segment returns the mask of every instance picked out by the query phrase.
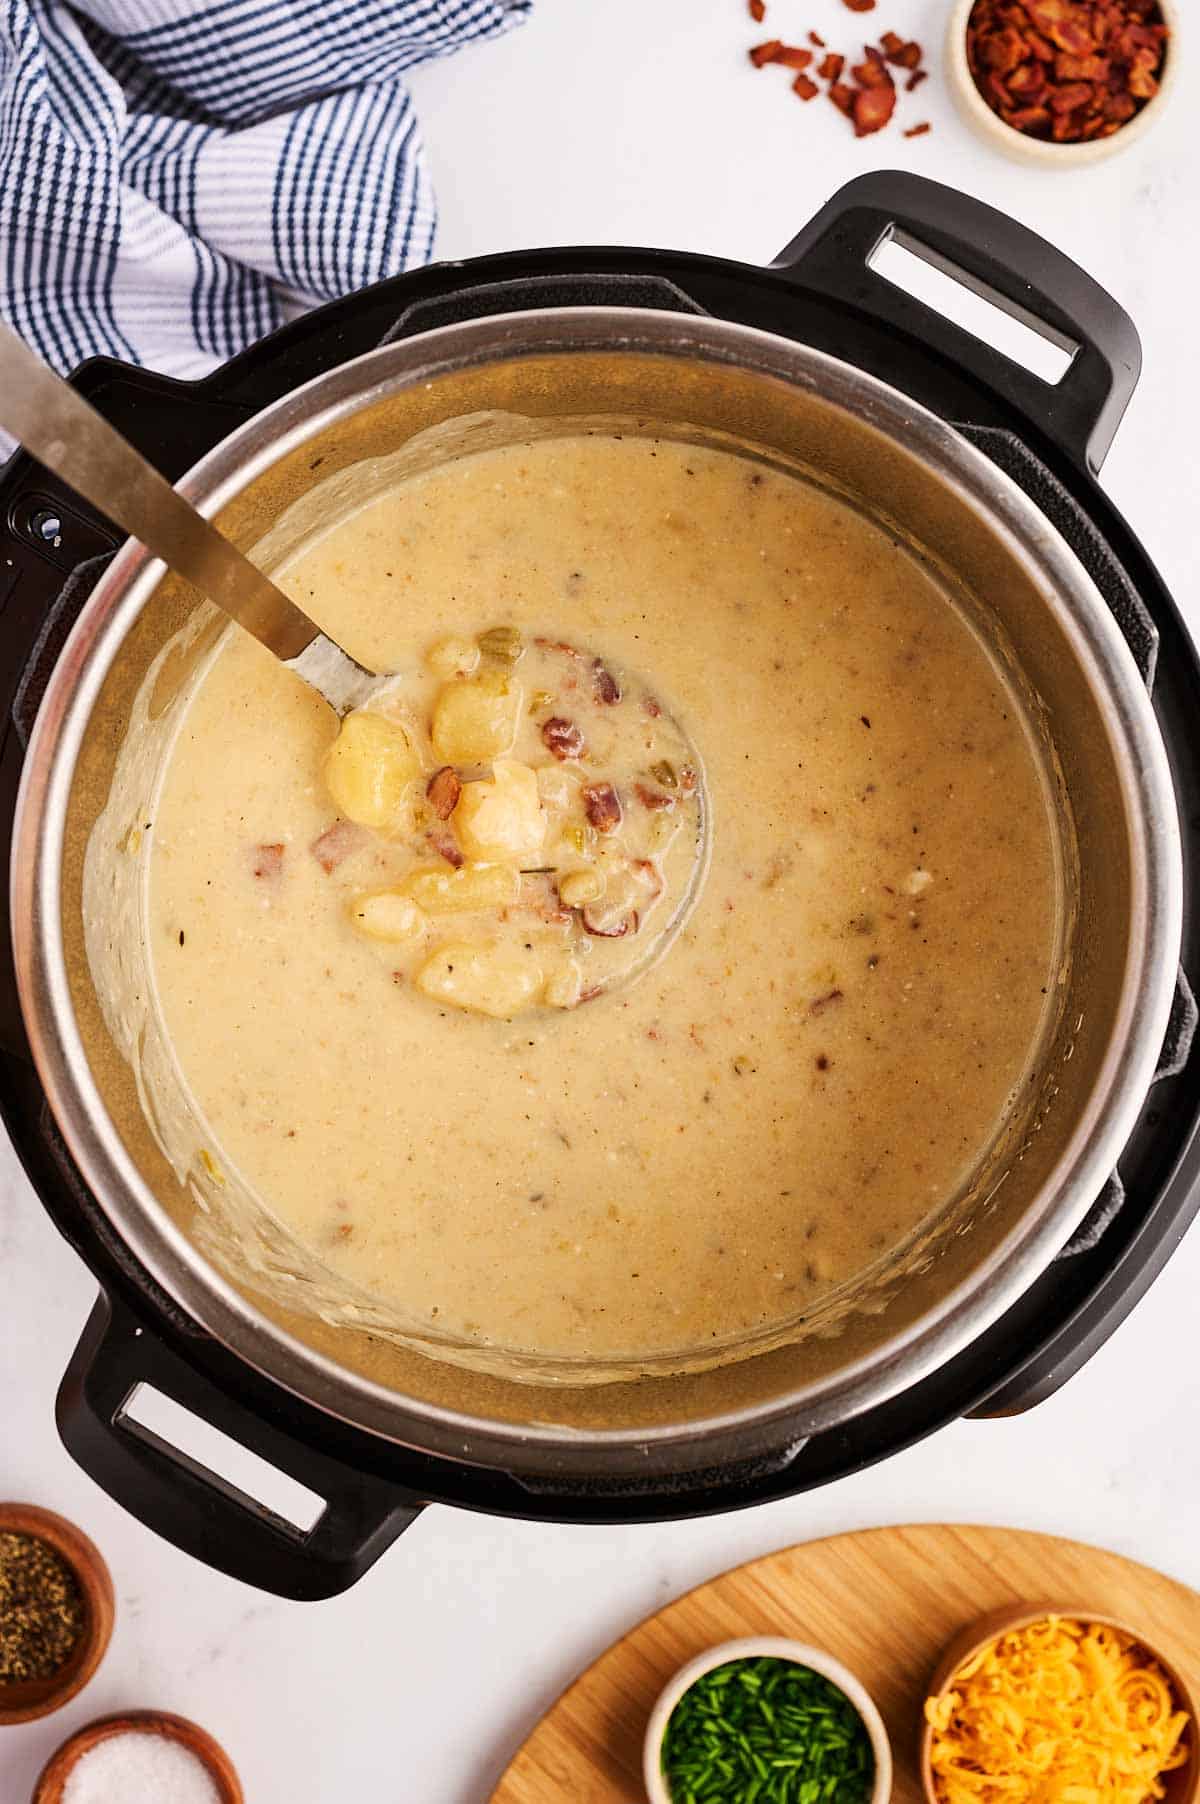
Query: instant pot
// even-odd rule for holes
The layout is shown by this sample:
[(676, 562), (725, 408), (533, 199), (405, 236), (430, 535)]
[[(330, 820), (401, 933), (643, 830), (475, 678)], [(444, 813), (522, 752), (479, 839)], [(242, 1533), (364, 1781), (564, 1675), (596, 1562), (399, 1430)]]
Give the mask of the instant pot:
[[(0, 1108), (38, 1196), (102, 1288), (59, 1392), (58, 1427), (73, 1458), (140, 1520), (199, 1558), (262, 1588), (299, 1599), (331, 1595), (353, 1583), (428, 1501), (551, 1521), (647, 1521), (715, 1512), (807, 1490), (865, 1467), (961, 1416), (1012, 1415), (1048, 1397), (1107, 1339), (1167, 1261), (1196, 1211), (1200, 1104), (1189, 971), (1200, 969), (1200, 926), (1195, 919), (1200, 665), (1169, 593), (1095, 479), (1138, 377), (1139, 343), (1128, 317), (1080, 269), (1022, 227), (972, 199), (916, 177), (879, 173), (843, 188), (767, 270), (679, 253), (606, 248), (519, 253), (415, 271), (302, 317), (198, 383), (181, 383), (100, 358), (75, 373), (77, 388), (239, 542), (252, 545), (281, 510), (331, 474), (483, 408), (535, 418), (640, 418), (790, 454), (923, 548), (997, 609), (1052, 728), (1080, 842), (1079, 927), (1061, 1022), (1002, 1182), (890, 1279), (842, 1332), (740, 1360), (714, 1373), (581, 1389), (520, 1386), (304, 1323), (208, 1266), (185, 1231), (183, 1195), (145, 1131), (131, 1078), (106, 1041), (79, 949), (80, 848), (104, 798), (123, 711), (149, 659), (199, 600), (21, 453), (0, 478), (1, 821), (12, 850), (11, 919), (0, 966)], [(142, 1384), (166, 1394), (318, 1493), (326, 1507), (311, 1530), (299, 1530), (131, 1418), (127, 1406)], [(891, 237), (1071, 351), (1062, 381), (1045, 383), (877, 273), (871, 257)]]

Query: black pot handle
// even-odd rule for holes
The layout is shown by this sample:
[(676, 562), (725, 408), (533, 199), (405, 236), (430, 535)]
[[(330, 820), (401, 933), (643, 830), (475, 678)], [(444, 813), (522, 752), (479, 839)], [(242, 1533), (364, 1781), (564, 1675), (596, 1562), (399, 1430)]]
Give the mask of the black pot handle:
[[(1020, 408), (1060, 449), (1095, 473), (1101, 467), (1142, 369), (1140, 344), (1134, 324), (1114, 299), (1063, 253), (1023, 225), (966, 194), (910, 173), (878, 171), (860, 177), (841, 188), (777, 258), (774, 266), (809, 288), (922, 341)], [(1069, 368), (1058, 383), (1046, 382), (877, 273), (868, 260), (889, 237), (1066, 349), (1077, 347)]]
[[(257, 1588), (300, 1602), (333, 1596), (352, 1586), (420, 1512), (422, 1504), (393, 1485), (357, 1471), (298, 1442), (263, 1415), (242, 1408), (141, 1325), (125, 1305), (101, 1293), (60, 1386), (56, 1414), (61, 1439), (76, 1462), (122, 1507), (184, 1552)], [(326, 1507), (311, 1528), (303, 1531), (124, 1414), (132, 1394), (142, 1384), (152, 1386), (322, 1497)]]

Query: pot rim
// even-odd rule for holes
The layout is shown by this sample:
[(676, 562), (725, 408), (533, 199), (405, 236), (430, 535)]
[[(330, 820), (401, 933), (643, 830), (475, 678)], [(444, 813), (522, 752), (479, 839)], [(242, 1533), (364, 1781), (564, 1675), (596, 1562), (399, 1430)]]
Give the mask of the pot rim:
[(309, 382), (244, 423), (193, 466), (177, 487), (210, 517), (282, 456), (388, 394), (477, 363), (548, 354), (624, 351), (723, 362), (806, 391), (896, 440), (966, 504), (987, 514), (991, 528), (1055, 606), (1058, 624), (1106, 698), (1104, 720), (1133, 832), (1130, 934), (1115, 1027), (1087, 1104), (1039, 1197), (981, 1264), (884, 1348), (862, 1356), (833, 1376), (734, 1411), (652, 1427), (581, 1430), (554, 1423), (520, 1424), (430, 1404), (353, 1372), (276, 1325), (201, 1255), (146, 1185), (99, 1098), (72, 1008), (63, 948), (60, 884), (67, 803), (78, 753), (99, 690), (132, 625), (165, 569), (136, 541), (126, 541), (92, 591), (52, 671), (27, 750), (13, 829), (11, 904), (18, 989), (34, 1061), (56, 1121), (97, 1202), (125, 1246), (178, 1309), (262, 1376), (354, 1430), (486, 1466), (534, 1470), (550, 1450), (560, 1469), (590, 1470), (599, 1450), (636, 1452), (638, 1473), (670, 1469), (709, 1463), (723, 1442), (742, 1454), (755, 1445), (808, 1435), (889, 1399), (946, 1363), (992, 1325), (1042, 1271), (1077, 1227), (1117, 1163), (1150, 1087), (1172, 1005), (1182, 930), (1183, 872), (1178, 819), (1170, 770), (1148, 692), (1116, 621), (1074, 553), (1024, 492), (950, 425), (911, 398), (844, 361), (766, 331), (714, 318), (619, 307), (574, 307), (517, 312), (451, 325), (369, 352)]

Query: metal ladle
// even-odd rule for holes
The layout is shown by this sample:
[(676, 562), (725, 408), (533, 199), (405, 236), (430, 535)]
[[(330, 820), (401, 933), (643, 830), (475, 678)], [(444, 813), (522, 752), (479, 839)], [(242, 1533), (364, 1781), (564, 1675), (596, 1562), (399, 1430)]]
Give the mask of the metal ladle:
[(0, 423), (48, 469), (207, 596), (328, 702), (339, 717), (360, 706), (389, 679), (367, 672), (167, 482), (163, 476), (87, 402), (41, 360), (10, 327), (0, 322)]

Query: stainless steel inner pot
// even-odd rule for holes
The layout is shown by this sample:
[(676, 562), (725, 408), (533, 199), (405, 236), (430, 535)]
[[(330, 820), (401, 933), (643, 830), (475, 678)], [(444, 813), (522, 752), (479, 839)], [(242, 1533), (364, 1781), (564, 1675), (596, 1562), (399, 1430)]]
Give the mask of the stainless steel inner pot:
[(41, 1079), (68, 1146), (117, 1234), (184, 1314), (251, 1366), (334, 1417), (393, 1442), (518, 1473), (691, 1470), (822, 1430), (909, 1387), (975, 1339), (1033, 1282), (1077, 1226), (1115, 1164), (1149, 1087), (1170, 1011), (1181, 934), (1182, 872), (1174, 789), (1149, 700), (1120, 632), (1080, 563), (1021, 490), (942, 421), (875, 379), (804, 346), (728, 322), (629, 309), (581, 308), (514, 314), (447, 328), (366, 355), (299, 390), (225, 440), (179, 486), (243, 548), (257, 544), (292, 506), (362, 461), (397, 454), (423, 433), (414, 463), (470, 442), (472, 417), (511, 415), (513, 439), (558, 420), (601, 419), (740, 446), (802, 469), (900, 535), (997, 627), (1052, 738), (1078, 841), (1078, 909), (1065, 1006), (1038, 1070), (1001, 1183), (957, 1212), (898, 1281), (867, 1287), (839, 1329), (704, 1373), (589, 1387), (523, 1385), (466, 1370), (269, 1301), (200, 1254), (191, 1236), (195, 1207), (148, 1133), (133, 1075), (106, 1032), (83, 948), (81, 889), (84, 845), (107, 796), (130, 704), (153, 658), (202, 600), (131, 541), (98, 583), (52, 675), (28, 753), (13, 842), (13, 920), (22, 1006)]

